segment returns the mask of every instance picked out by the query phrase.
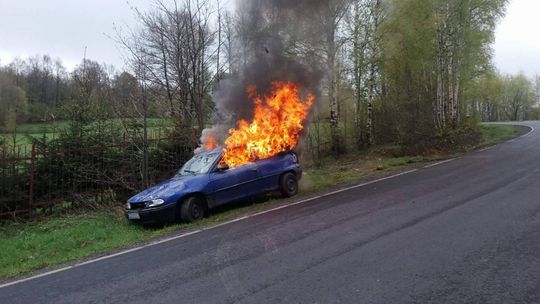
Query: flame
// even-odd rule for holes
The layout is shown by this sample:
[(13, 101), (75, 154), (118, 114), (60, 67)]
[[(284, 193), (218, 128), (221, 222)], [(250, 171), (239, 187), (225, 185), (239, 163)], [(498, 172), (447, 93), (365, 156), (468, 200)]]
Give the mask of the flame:
[[(258, 159), (265, 159), (296, 147), (309, 111), (315, 98), (313, 94), (309, 93), (304, 102), (300, 95), (300, 89), (297, 84), (289, 82), (274, 81), (270, 94), (263, 96), (256, 95), (256, 86), (248, 86), (248, 94), (255, 104), (253, 121), (249, 122), (241, 119), (237, 124), (237, 128), (229, 130), (230, 137), (226, 139), (222, 162), (232, 168), (252, 162)], [(208, 142), (216, 143), (215, 138)]]
[(215, 149), (219, 147), (217, 140), (214, 135), (209, 135), (207, 139), (206, 138), (206, 142), (204, 145), (204, 151), (209, 151)]

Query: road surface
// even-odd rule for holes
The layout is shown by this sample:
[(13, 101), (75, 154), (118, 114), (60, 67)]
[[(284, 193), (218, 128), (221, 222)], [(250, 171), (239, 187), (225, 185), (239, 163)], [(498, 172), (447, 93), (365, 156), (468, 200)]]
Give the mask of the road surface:
[(331, 303), (540, 303), (540, 123), (530, 121), (528, 125), (538, 130), (518, 139), (442, 164), (257, 216), (125, 254), (0, 288), (0, 303)]

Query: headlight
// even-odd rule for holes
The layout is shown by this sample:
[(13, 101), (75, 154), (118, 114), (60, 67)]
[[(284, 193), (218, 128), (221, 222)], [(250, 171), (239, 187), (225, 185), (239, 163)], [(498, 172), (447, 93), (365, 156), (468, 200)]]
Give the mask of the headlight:
[(154, 207), (159, 206), (165, 203), (166, 202), (162, 199), (155, 199), (147, 203), (147, 207)]
[(131, 208), (131, 207), (130, 203), (126, 203), (125, 205), (125, 209), (128, 210), (132, 209)]

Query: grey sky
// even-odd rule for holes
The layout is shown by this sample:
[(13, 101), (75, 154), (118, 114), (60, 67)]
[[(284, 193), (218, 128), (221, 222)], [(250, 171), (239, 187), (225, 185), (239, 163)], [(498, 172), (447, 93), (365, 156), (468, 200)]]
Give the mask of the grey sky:
[(537, 16), (540, 11), (540, 0), (511, 0), (505, 19), (498, 25), (496, 42), (494, 46), (495, 52), (495, 64), (502, 72), (514, 74), (521, 71), (529, 76), (540, 75), (540, 18)]
[[(122, 62), (114, 42), (104, 34), (113, 34), (113, 23), (124, 24), (134, 24), (133, 12), (125, 0), (93, 0), (89, 1), (75, 0), (0, 0), (0, 57), (2, 63), (8, 63), (14, 56), (25, 57), (37, 54), (50, 54), (53, 58), (59, 57), (69, 69), (80, 62), (84, 55), (84, 47), (88, 46), (87, 57), (99, 61), (121, 66)], [(143, 8), (149, 7), (149, 1), (141, 0), (129, 0), (130, 4)]]
[[(105, 34), (113, 34), (113, 23), (134, 25), (134, 17), (126, 0), (0, 0), (0, 64), (8, 63), (16, 56), (24, 58), (36, 54), (49, 54), (55, 58), (61, 58), (64, 64), (71, 70), (84, 56), (84, 47), (88, 46), (87, 57), (91, 59), (121, 67), (123, 63), (119, 52), (112, 41)], [(503, 73), (515, 73), (522, 71), (529, 75), (540, 74), (540, 19), (536, 15), (540, 10), (540, 0), (511, 0), (507, 16), (498, 27), (495, 47), (495, 63)], [(150, 0), (129, 0), (129, 4), (143, 9), (150, 7)], [(228, 0), (229, 4), (234, 0)]]

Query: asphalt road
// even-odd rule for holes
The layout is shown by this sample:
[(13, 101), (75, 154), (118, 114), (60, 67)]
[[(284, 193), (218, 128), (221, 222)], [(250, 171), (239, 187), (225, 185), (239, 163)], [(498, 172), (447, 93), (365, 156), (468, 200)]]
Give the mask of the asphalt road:
[(526, 136), (450, 162), (254, 217), (119, 256), (5, 287), (0, 289), (0, 303), (343, 303), (540, 303), (540, 122), (526, 123), (538, 130)]

